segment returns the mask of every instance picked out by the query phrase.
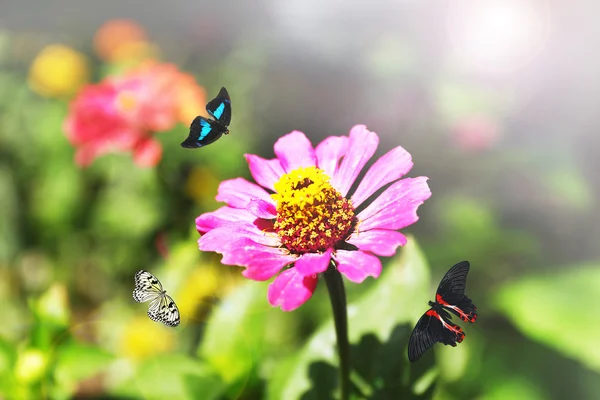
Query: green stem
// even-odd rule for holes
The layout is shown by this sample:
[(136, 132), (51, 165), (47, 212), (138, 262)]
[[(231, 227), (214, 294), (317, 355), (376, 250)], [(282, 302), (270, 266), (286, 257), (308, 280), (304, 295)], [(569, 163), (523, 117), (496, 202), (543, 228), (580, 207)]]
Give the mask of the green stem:
[(350, 370), (348, 331), (346, 295), (341, 274), (336, 268), (331, 268), (323, 274), (328, 288), (334, 317), (339, 358), (340, 368), (341, 396), (341, 400), (348, 400), (349, 396), (350, 384), (349, 376)]

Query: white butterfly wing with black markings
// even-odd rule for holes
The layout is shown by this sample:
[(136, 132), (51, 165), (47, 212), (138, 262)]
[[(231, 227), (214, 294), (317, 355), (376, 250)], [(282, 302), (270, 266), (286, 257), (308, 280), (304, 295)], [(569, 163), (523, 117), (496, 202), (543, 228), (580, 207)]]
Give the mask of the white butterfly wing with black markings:
[[(178, 326), (180, 322), (180, 316), (179, 311), (173, 299), (169, 295), (165, 294), (160, 298), (159, 306), (156, 312), (156, 316), (157, 320), (168, 326), (173, 327)], [(149, 312), (150, 315), (150, 309)]]
[(133, 292), (133, 297), (135, 301), (140, 302), (150, 301), (148, 312), (149, 318), (156, 322), (160, 322), (168, 326), (173, 327), (178, 326), (180, 322), (180, 316), (179, 311), (173, 299), (164, 291), (161, 283), (153, 274), (143, 270), (139, 270), (135, 276), (135, 288)]
[(162, 296), (158, 296), (158, 297), (151, 301), (149, 305), (148, 313), (147, 313), (150, 319), (157, 322), (162, 322), (160, 318), (160, 314), (159, 313)]
[(156, 277), (150, 273), (144, 270), (139, 270), (136, 274), (134, 278), (136, 288), (140, 288), (149, 291), (160, 292), (164, 291), (162, 285)]
[(163, 289), (162, 285), (155, 276), (148, 272), (143, 270), (139, 270), (136, 274), (134, 278), (135, 282), (135, 288), (133, 292), (133, 297), (136, 302), (145, 302), (149, 300), (154, 300), (163, 293)]

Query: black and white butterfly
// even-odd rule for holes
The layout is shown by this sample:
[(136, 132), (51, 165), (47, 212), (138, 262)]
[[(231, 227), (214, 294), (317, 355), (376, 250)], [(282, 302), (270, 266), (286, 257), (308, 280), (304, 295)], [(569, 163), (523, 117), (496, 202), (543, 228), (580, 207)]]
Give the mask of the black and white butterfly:
[(466, 278), (470, 268), (469, 261), (462, 261), (453, 266), (445, 275), (441, 281), (436, 292), (436, 302), (429, 301), (430, 308), (418, 321), (409, 339), (408, 354), (409, 359), (412, 363), (419, 358), (431, 347), (438, 342), (455, 347), (457, 343), (461, 343), (466, 335), (461, 328), (451, 322), (451, 316), (448, 311), (454, 314), (466, 322), (475, 322), (477, 317), (476, 308), (472, 302), (464, 293), (466, 285)]
[(180, 321), (180, 316), (179, 311), (173, 299), (167, 294), (159, 280), (152, 274), (143, 270), (139, 270), (135, 275), (135, 288), (133, 292), (133, 296), (134, 300), (141, 303), (150, 300), (148, 315), (153, 321), (157, 321), (171, 327), (175, 327), (179, 325)]
[(229, 134), (228, 127), (231, 121), (231, 100), (226, 89), (223, 86), (217, 96), (206, 105), (206, 110), (213, 119), (209, 119), (201, 116), (198, 116), (192, 121), (189, 134), (185, 141), (180, 144), (185, 148), (197, 148), (205, 146), (214, 142), (220, 138), (224, 134)]

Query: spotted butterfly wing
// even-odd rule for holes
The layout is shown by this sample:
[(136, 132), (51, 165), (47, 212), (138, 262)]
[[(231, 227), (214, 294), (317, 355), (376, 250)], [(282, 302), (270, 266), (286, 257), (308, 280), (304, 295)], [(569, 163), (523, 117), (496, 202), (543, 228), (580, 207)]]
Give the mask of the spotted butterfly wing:
[(465, 335), (461, 328), (451, 322), (451, 316), (448, 311), (456, 315), (464, 321), (475, 322), (477, 315), (475, 306), (472, 302), (464, 293), (466, 285), (466, 279), (470, 266), (466, 260), (453, 266), (442, 279), (436, 293), (436, 302), (428, 302), (431, 307), (418, 321), (409, 339), (408, 356), (410, 361), (414, 362), (436, 343), (440, 342), (454, 347), (463, 341)]
[(134, 277), (135, 283), (135, 288), (133, 292), (133, 297), (135, 301), (140, 302), (150, 301), (148, 312), (148, 316), (153, 320), (172, 327), (179, 325), (180, 321), (180, 316), (179, 311), (173, 299), (167, 294), (159, 280), (152, 274), (143, 270), (139, 270)]
[(219, 139), (224, 134), (229, 134), (228, 127), (231, 121), (231, 100), (227, 91), (225, 88), (222, 87), (218, 95), (205, 106), (208, 113), (213, 119), (198, 116), (191, 122), (189, 134), (185, 141), (180, 144), (185, 148), (196, 148), (203, 147), (212, 143)]

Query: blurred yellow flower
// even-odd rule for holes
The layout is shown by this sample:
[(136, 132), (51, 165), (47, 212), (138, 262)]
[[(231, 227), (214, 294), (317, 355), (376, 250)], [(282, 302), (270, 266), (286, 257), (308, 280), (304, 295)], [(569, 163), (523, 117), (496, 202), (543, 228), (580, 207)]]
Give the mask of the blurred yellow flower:
[(202, 266), (195, 269), (190, 273), (182, 287), (177, 294), (177, 303), (181, 314), (188, 316), (195, 314), (197, 306), (207, 297), (210, 297), (217, 293), (219, 283), (218, 278), (213, 268), (206, 266)]
[(88, 61), (86, 56), (67, 46), (56, 44), (47, 46), (36, 56), (31, 65), (29, 71), (28, 82), (31, 89), (42, 96), (51, 97), (60, 97), (72, 95), (82, 86), (88, 81), (89, 73)]
[(165, 327), (158, 323), (151, 320), (146, 316), (141, 317), (137, 317), (125, 327), (121, 340), (120, 347), (120, 353), (128, 358), (137, 359), (144, 359), (160, 353), (164, 353), (170, 351), (174, 346), (174, 333), (169, 330), (170, 328)]
[(210, 168), (206, 167), (194, 167), (191, 171), (185, 185), (185, 193), (198, 204), (202, 204), (213, 201), (215, 192), (216, 192), (220, 182), (218, 178)]
[(48, 358), (41, 350), (35, 349), (27, 349), (19, 354), (15, 368), (15, 376), (18, 381), (25, 383), (31, 383), (39, 380), (43, 376), (48, 362)]
[(156, 46), (149, 42), (145, 30), (139, 24), (134, 21), (125, 19), (114, 19), (106, 22), (99, 28), (94, 37), (94, 48), (99, 57), (106, 61), (119, 63), (124, 62), (137, 61), (156, 56), (157, 50)]
[[(201, 264), (188, 274), (185, 282), (176, 295), (176, 299), (178, 307), (182, 316), (189, 318), (201, 318), (208, 309), (211, 304), (208, 300), (223, 296), (239, 283), (242, 282), (238, 273), (233, 274), (225, 269), (219, 264)], [(202, 302), (205, 302), (206, 307), (202, 307)]]

